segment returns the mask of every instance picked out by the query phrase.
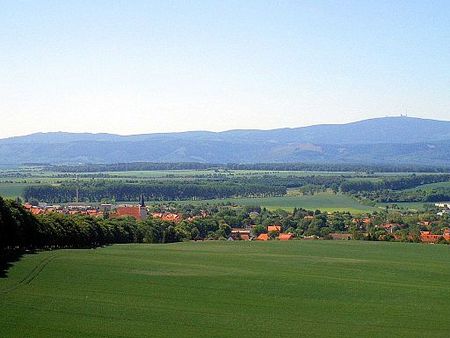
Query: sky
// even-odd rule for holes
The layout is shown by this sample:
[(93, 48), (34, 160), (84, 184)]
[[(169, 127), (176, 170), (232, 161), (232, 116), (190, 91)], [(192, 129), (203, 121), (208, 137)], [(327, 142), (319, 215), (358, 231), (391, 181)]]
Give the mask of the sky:
[(52, 131), (85, 132), (104, 132), (122, 134), (200, 130), (217, 131), (246, 128), (269, 129), (284, 127), (295, 127), (323, 123), (343, 123), (370, 118), (406, 114), (418, 117), (450, 120), (450, 1), (345, 1), (265, 1), (261, 0), (217, 1), (118, 1), (80, 0), (74, 1), (0, 0), (0, 137)]

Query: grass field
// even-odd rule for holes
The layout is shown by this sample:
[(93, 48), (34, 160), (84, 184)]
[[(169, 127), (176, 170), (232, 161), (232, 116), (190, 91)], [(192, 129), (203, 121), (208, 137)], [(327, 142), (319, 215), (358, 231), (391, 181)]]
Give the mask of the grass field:
[(328, 192), (322, 192), (312, 195), (289, 195), (277, 197), (245, 198), (236, 198), (220, 199), (197, 201), (184, 201), (181, 203), (225, 203), (230, 202), (239, 205), (261, 206), (271, 210), (278, 209), (283, 209), (291, 211), (296, 207), (311, 210), (319, 209), (323, 211), (348, 211), (354, 213), (360, 213), (374, 211), (376, 208), (364, 205), (349, 196), (341, 194), (335, 194)]
[(273, 242), (204, 242), (163, 245), (118, 245), (92, 250), (63, 250), (26, 256), (9, 270), (7, 278), (0, 278), (0, 337), (146, 337), (150, 336), (181, 337), (321, 337), (350, 336), (367, 337), (448, 337), (450, 333), (450, 251), (448, 246), (393, 243), (349, 241), (303, 241)]
[(24, 189), (30, 184), (24, 183), (2, 183), (4, 182), (0, 183), (0, 196), (4, 197), (13, 198), (18, 197), (23, 195)]
[(425, 206), (430, 206), (434, 205), (434, 203), (416, 202), (397, 202), (395, 203), (378, 203), (377, 205), (382, 208), (385, 208), (387, 205), (390, 209), (394, 205), (395, 205), (401, 209), (405, 210), (416, 211), (423, 211), (425, 208)]

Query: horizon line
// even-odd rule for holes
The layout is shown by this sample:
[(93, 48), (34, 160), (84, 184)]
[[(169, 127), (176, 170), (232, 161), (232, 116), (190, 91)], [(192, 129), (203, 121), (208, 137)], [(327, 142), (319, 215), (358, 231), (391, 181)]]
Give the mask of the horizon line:
[(280, 127), (268, 129), (260, 128), (262, 129), (254, 128), (241, 128), (229, 129), (218, 131), (204, 130), (200, 129), (194, 130), (174, 131), (160, 132), (153, 132), (130, 134), (125, 134), (106, 132), (73, 131), (75, 132), (67, 131), (39, 131), (26, 134), (4, 137), (0, 137), (0, 140), (4, 140), (23, 137), (44, 134), (44, 135), (53, 134), (68, 134), (77, 135), (81, 134), (96, 135), (105, 135), (127, 137), (149, 135), (162, 135), (171, 134), (194, 133), (213, 133), (215, 134), (236, 131), (267, 131), (288, 129), (292, 130), (293, 129), (305, 128), (319, 126), (331, 126), (344, 125), (379, 119), (394, 118), (404, 118), (436, 121), (441, 122), (450, 122), (450, 120), (446, 120), (411, 116), (407, 114), (401, 114), (399, 115), (388, 115), (368, 118), (349, 122), (337, 123), (324, 123), (312, 124), (295, 127)]

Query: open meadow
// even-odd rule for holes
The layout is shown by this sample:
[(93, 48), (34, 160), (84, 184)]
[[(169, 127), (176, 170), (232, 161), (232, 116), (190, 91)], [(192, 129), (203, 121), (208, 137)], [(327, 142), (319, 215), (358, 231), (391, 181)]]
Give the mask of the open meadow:
[(246, 337), (350, 336), (367, 337), (448, 337), (450, 333), (450, 252), (448, 246), (352, 241), (231, 242), (212, 241), (156, 245), (135, 244), (129, 245), (115, 245), (98, 249), (49, 251), (27, 255), (13, 265), (0, 280), (0, 337), (135, 337), (139, 336)]

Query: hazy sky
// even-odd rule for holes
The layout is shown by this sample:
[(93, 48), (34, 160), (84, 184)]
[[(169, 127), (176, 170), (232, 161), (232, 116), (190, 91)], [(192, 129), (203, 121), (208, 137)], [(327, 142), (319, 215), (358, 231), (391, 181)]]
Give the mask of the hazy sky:
[(0, 137), (25, 134), (41, 131), (72, 131), (105, 132), (125, 134), (190, 130), (222, 130), (238, 128), (261, 128), (294, 127), (319, 123), (340, 123), (372, 117), (408, 113), (413, 116), (450, 120), (450, 1), (261, 1), (205, 1), (94, 1), (40, 1), (0, 0)]

